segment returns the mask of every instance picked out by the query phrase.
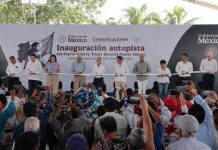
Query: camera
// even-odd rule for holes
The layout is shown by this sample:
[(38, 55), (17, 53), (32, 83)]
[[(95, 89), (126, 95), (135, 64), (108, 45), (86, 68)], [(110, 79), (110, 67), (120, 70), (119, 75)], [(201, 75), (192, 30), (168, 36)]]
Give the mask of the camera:
[[(125, 97), (124, 100), (125, 101), (130, 104), (140, 104), (140, 98), (136, 96), (132, 96), (134, 97)], [(150, 95), (143, 95), (146, 100), (150, 101), (152, 99)]]
[(175, 90), (177, 90), (179, 92), (187, 92), (187, 90), (185, 86), (176, 86)]
[(67, 104), (70, 100), (71, 97), (72, 101), (74, 100), (74, 96), (71, 95), (73, 94), (69, 91), (67, 91), (64, 93), (66, 102)]
[(45, 91), (46, 89), (46, 87), (41, 85), (37, 85), (36, 88), (38, 91)]
[(210, 96), (211, 92), (212, 91), (208, 91), (204, 90), (206, 91), (202, 91), (204, 97), (206, 97)]

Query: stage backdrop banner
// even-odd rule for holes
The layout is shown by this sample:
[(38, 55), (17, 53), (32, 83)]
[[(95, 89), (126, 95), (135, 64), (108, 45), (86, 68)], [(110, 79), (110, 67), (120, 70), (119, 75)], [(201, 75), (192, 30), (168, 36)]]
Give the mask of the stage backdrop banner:
[[(193, 64), (195, 71), (199, 71), (200, 63), (202, 59), (206, 58), (205, 52), (209, 51), (213, 51), (216, 61), (217, 59), (218, 35), (218, 25), (202, 25), (162, 26), (84, 26), (78, 25), (70, 26), (60, 25), (56, 26), (44, 25), (0, 25), (0, 63), (0, 74), (1, 78), (6, 76), (5, 72), (9, 56), (15, 56), (22, 64), (24, 69), (28, 59), (28, 55), (34, 52), (40, 56), (40, 60), (44, 66), (46, 63), (50, 54), (56, 54), (61, 67), (61, 72), (60, 79), (63, 83), (63, 90), (70, 90), (70, 82), (73, 81), (73, 76), (70, 72), (72, 63), (78, 54), (82, 55), (87, 66), (85, 74), (91, 74), (92, 67), (95, 63), (96, 57), (102, 57), (102, 62), (106, 69), (106, 74), (113, 74), (117, 56), (120, 55), (124, 57), (124, 62), (127, 63), (131, 74), (133, 69), (134, 63), (139, 60), (139, 53), (145, 53), (146, 55), (145, 60), (151, 65), (151, 73), (156, 73), (160, 60), (164, 59), (168, 62), (168, 66), (174, 74), (176, 64), (180, 59), (182, 53), (188, 53)], [(113, 91), (114, 75), (108, 75), (103, 78), (108, 86), (108, 91)], [(133, 88), (136, 78), (133, 74), (127, 77), (127, 87)], [(148, 88), (152, 87), (154, 82), (158, 77), (154, 75), (149, 77)], [(196, 82), (201, 80), (203, 74), (199, 73), (192, 76), (192, 79)], [(27, 74), (22, 74), (21, 79), (22, 83), (27, 87)], [(40, 78), (45, 85), (46, 81), (46, 75), (41, 73)], [(93, 76), (87, 76), (86, 81), (88, 83), (93, 81)], [(178, 76), (173, 76), (170, 83), (174, 83)]]

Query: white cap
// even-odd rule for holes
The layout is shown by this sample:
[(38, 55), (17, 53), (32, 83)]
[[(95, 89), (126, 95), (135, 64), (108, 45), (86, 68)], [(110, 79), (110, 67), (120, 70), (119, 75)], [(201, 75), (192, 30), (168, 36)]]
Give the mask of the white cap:
[(180, 117), (177, 123), (178, 125), (178, 129), (179, 127), (182, 131), (182, 135), (185, 136), (192, 136), (193, 134), (193, 133), (197, 132), (199, 128), (199, 124), (197, 120), (194, 116), (187, 114), (185, 115)]

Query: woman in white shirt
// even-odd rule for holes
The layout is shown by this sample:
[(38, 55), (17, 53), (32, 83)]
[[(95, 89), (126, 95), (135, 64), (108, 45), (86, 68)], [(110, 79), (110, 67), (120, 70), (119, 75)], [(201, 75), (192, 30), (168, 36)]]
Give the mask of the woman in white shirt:
[(171, 75), (170, 69), (167, 67), (166, 66), (166, 62), (165, 60), (161, 60), (160, 62), (160, 66), (157, 71), (158, 75), (159, 73), (158, 78), (159, 94), (161, 98), (163, 98), (167, 96), (168, 89), (169, 79), (169, 78)]
[(100, 84), (104, 84), (103, 74), (105, 74), (105, 68), (102, 64), (101, 61), (101, 57), (97, 57), (96, 59), (96, 63), (97, 64), (93, 65), (92, 70), (92, 74), (94, 74), (94, 79), (93, 84), (94, 84), (96, 89), (98, 89), (98, 88)]

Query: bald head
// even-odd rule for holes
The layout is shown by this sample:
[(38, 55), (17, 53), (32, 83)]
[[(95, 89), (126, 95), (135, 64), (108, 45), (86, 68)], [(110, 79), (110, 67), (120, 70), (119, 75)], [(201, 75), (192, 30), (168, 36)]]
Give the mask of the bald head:
[(143, 53), (141, 53), (139, 54), (140, 62), (144, 62), (145, 54)]
[(207, 55), (208, 60), (212, 60), (213, 57), (213, 53), (212, 52), (208, 52)]
[(80, 55), (77, 55), (76, 60), (77, 58), (77, 62), (81, 62), (83, 58), (82, 55), (78, 54)]

